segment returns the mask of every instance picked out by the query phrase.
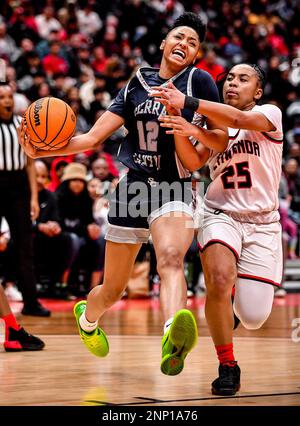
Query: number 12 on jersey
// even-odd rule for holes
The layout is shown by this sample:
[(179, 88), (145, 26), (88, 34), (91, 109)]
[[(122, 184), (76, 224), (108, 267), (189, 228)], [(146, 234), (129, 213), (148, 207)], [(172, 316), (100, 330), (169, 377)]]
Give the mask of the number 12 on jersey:
[[(222, 172), (221, 178), (223, 185), (224, 189), (234, 189), (239, 188), (237, 189), (251, 188), (252, 186), (251, 174), (250, 174), (248, 161), (237, 163), (235, 165), (231, 165), (225, 168), (223, 174)], [(236, 176), (240, 179), (236, 181), (237, 182), (230, 180)]]
[(147, 121), (144, 125), (144, 122), (139, 120), (138, 122), (137, 120), (137, 126), (139, 137), (139, 145), (141, 150), (153, 152), (157, 152), (157, 140), (159, 132), (159, 125), (157, 122), (153, 121)]

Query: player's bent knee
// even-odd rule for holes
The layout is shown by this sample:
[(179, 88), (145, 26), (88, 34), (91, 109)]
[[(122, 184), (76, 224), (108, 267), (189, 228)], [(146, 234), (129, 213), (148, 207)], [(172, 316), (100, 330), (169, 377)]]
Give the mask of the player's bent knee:
[(236, 312), (236, 313), (242, 324), (246, 329), (251, 330), (256, 330), (262, 327), (262, 326), (268, 318), (270, 314), (271, 310), (265, 310), (267, 311), (259, 312), (246, 312), (240, 313), (242, 312)]
[(182, 267), (183, 261), (183, 257), (179, 249), (175, 247), (169, 246), (171, 247), (168, 247), (162, 252), (158, 258), (157, 268), (158, 272), (161, 276), (165, 271), (171, 269), (181, 269)]
[(231, 294), (232, 288), (235, 281), (235, 274), (221, 269), (216, 269), (209, 274), (208, 279), (206, 283), (207, 290), (207, 294), (212, 296), (219, 297), (224, 297), (225, 293)]
[(258, 318), (241, 318), (241, 322), (244, 327), (249, 330), (256, 330), (262, 327), (262, 326), (266, 320), (267, 320), (268, 316), (266, 317), (262, 319), (263, 318), (256, 319)]

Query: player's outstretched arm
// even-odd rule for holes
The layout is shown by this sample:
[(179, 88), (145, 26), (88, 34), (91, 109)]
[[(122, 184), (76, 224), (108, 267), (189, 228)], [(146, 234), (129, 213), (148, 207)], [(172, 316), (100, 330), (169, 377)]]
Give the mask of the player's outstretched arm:
[(256, 111), (243, 111), (231, 106), (192, 97), (186, 96), (175, 87), (173, 83), (169, 83), (167, 87), (154, 87), (151, 96), (164, 105), (170, 105), (178, 109), (189, 108), (222, 125), (233, 128), (259, 131), (264, 132), (269, 132), (275, 130), (275, 128), (271, 122), (261, 113)]
[(182, 136), (191, 136), (203, 144), (204, 146), (217, 152), (223, 152), (227, 148), (228, 142), (228, 136), (227, 129), (223, 126), (218, 126), (215, 122), (209, 121), (207, 122), (209, 129), (205, 129), (192, 124), (187, 122), (184, 118), (176, 116), (161, 116), (159, 119), (161, 123), (160, 125), (170, 130), (165, 131), (168, 134), (172, 134)]
[(26, 127), (24, 127), (23, 122), (18, 129), (19, 141), (25, 152), (29, 157), (33, 158), (57, 156), (61, 156), (79, 153), (96, 148), (124, 124), (124, 119), (118, 115), (107, 110), (96, 122), (91, 129), (87, 133), (72, 137), (69, 142), (65, 147), (56, 150), (50, 151), (36, 149), (30, 142), (30, 138), (26, 131)]

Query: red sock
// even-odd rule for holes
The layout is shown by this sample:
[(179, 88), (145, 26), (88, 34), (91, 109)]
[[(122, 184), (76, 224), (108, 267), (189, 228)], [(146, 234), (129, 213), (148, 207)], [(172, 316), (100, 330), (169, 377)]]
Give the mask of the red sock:
[(10, 327), (16, 330), (19, 330), (21, 327), (17, 324), (15, 316), (11, 313), (11, 314), (2, 317), (2, 318), (5, 322), (6, 329), (8, 329), (8, 327)]
[(233, 365), (236, 363), (235, 360), (233, 352), (233, 343), (229, 343), (231, 344), (221, 345), (215, 345), (216, 350), (217, 354), (220, 364), (224, 364)]

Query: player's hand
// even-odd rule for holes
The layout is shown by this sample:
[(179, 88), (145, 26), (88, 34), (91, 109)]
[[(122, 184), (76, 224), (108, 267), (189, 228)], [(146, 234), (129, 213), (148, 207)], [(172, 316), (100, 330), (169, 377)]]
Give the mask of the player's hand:
[(167, 86), (168, 87), (158, 86), (152, 87), (152, 90), (149, 95), (150, 96), (154, 97), (156, 101), (158, 101), (167, 107), (168, 106), (172, 106), (173, 108), (180, 109), (184, 109), (185, 95), (176, 88), (172, 82), (169, 82)]
[(165, 115), (167, 116), (163, 116), (159, 117), (160, 125), (160, 126), (169, 129), (171, 129), (166, 131), (167, 134), (176, 134), (182, 136), (191, 136), (197, 138), (197, 135), (198, 127), (186, 121), (183, 117), (175, 116), (171, 116)]
[(101, 229), (97, 224), (93, 223), (91, 224), (89, 224), (87, 228), (89, 237), (93, 240), (95, 240), (99, 238), (100, 237)]
[(167, 114), (171, 116), (181, 116), (181, 110), (173, 107), (174, 106), (168, 105), (165, 106), (166, 112)]
[(27, 155), (29, 157), (34, 159), (38, 157), (37, 154), (37, 148), (33, 146), (30, 142), (30, 137), (28, 133), (26, 132), (27, 128), (24, 122), (24, 120), (22, 120), (21, 125), (17, 128), (18, 138), (20, 144)]

